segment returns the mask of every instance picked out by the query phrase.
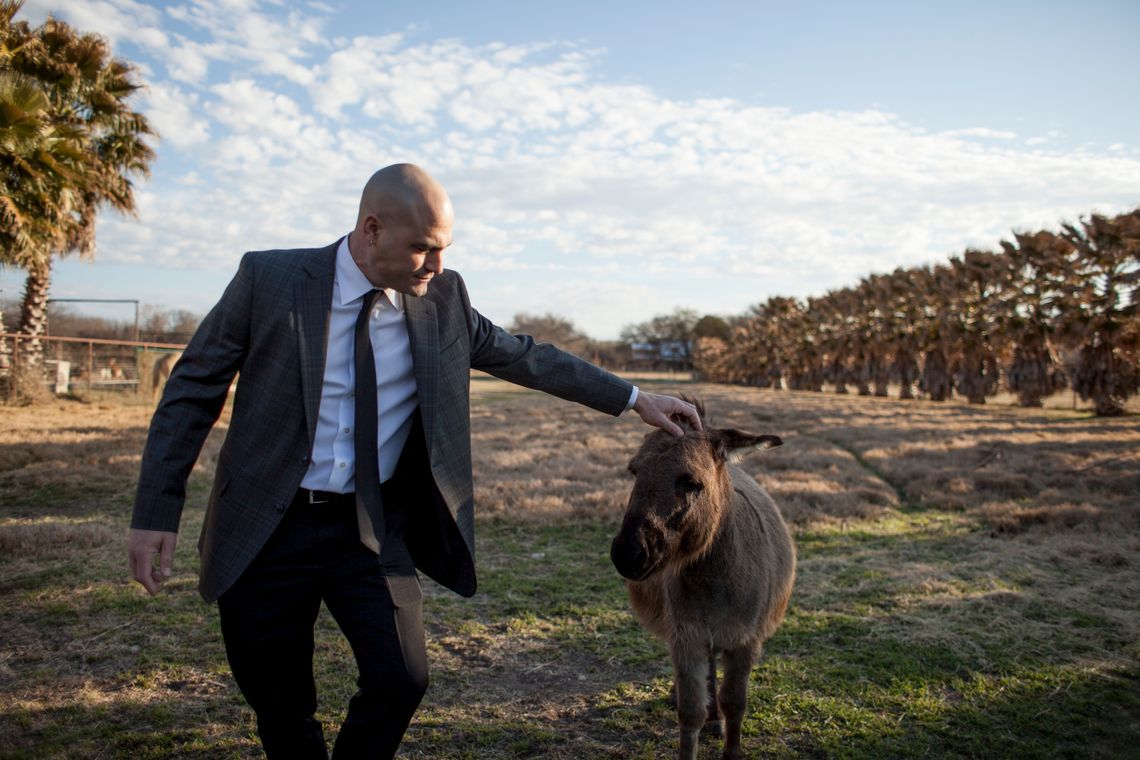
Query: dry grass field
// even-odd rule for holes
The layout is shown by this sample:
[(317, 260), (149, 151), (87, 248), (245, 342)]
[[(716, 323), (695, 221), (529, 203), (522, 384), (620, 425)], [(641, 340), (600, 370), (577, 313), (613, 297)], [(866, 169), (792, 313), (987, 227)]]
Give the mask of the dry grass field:
[[(753, 674), (744, 746), (755, 757), (1138, 757), (1140, 744), (1140, 416), (1098, 421), (1084, 411), (927, 403), (702, 385), (661, 378), (644, 387), (702, 397), (713, 424), (781, 435), (785, 446), (746, 458), (745, 465), (771, 491), (793, 528), (801, 556), (790, 614)], [(660, 758), (675, 753), (674, 719), (666, 704), (670, 673), (666, 650), (634, 623), (607, 553), (631, 485), (624, 468), (646, 429), (633, 418), (614, 419), (487, 379), (473, 380), (480, 593), (466, 601), (427, 583), (426, 609), (433, 682), (400, 756), (412, 758)], [(194, 474), (172, 583), (154, 600), (126, 579), (125, 534), (149, 408), (101, 401), (61, 401), (0, 411), (0, 758), (258, 758), (253, 719), (229, 676), (214, 610), (197, 597), (195, 542), (224, 421), (211, 439)], [(327, 614), (321, 614), (316, 652), (321, 716), (330, 736), (354, 686), (351, 655)], [(701, 757), (719, 757), (719, 744), (708, 738)]]

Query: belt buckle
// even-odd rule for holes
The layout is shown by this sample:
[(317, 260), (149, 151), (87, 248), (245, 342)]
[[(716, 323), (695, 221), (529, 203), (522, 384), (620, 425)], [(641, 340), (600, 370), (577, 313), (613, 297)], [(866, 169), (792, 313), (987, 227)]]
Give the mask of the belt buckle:
[(315, 500), (314, 495), (315, 497), (316, 492), (309, 489), (308, 494), (308, 503), (311, 505), (316, 505), (329, 503), (329, 500), (326, 499), (322, 500)]

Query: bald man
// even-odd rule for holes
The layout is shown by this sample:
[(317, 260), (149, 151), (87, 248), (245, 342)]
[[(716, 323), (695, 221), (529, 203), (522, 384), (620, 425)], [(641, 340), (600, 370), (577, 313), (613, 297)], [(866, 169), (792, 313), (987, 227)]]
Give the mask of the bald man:
[(417, 570), (466, 597), (476, 590), (468, 391), (470, 367), (616, 416), (631, 408), (647, 423), (680, 435), (673, 414), (700, 428), (696, 410), (679, 399), (641, 392), (630, 383), (545, 343), (505, 333), (472, 308), (462, 278), (443, 268), (443, 253), (452, 241), (453, 207), (443, 187), (416, 165), (399, 164), (380, 170), (366, 182), (353, 232), (326, 248), (248, 252), (218, 304), (209, 312), (174, 368), (152, 421), (143, 457), (128, 546), (132, 575), (153, 596), (169, 578), (187, 479), (209, 431), (219, 416), (235, 373), (241, 374), (201, 533), (199, 591), (206, 601), (217, 601), (227, 656), (239, 687), (256, 714), (259, 735), (269, 758), (328, 758), (321, 724), (314, 719), (313, 626), (323, 600), (353, 649), (359, 671), (358, 686), (336, 740), (333, 758), (391, 758), (426, 690), (428, 672)]

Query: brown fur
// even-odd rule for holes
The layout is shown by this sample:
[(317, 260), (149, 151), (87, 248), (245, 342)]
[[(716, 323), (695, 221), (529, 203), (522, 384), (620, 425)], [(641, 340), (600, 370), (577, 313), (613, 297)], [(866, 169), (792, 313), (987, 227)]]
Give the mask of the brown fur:
[[(633, 613), (644, 627), (668, 644), (673, 663), (682, 760), (695, 760), (699, 731), (707, 723), (724, 731), (724, 758), (742, 758), (740, 738), (750, 672), (764, 642), (772, 635), (784, 617), (795, 576), (795, 550), (790, 534), (774, 502), (755, 480), (730, 460), (743, 448), (767, 448), (783, 443), (776, 436), (757, 436), (730, 429), (707, 429), (676, 439), (661, 431), (651, 432), (629, 465), (636, 479), (620, 533), (614, 540), (610, 555), (627, 582)], [(716, 659), (719, 655), (724, 671), (723, 684), (716, 690)]]
[(164, 354), (154, 362), (152, 373), (152, 399), (154, 403), (157, 403), (175, 365), (182, 355), (181, 352), (173, 352)]

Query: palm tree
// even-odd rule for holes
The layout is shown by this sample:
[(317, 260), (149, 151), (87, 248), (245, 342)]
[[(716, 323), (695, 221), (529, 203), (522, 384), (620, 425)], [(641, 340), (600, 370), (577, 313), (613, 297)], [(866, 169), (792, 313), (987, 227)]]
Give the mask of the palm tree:
[(1125, 400), (1140, 389), (1140, 305), (1137, 301), (1137, 289), (1140, 284), (1140, 208), (1130, 213), (1111, 218), (1094, 214), (1078, 225), (1064, 224), (1061, 237), (1073, 247), (1076, 279), (1063, 319), (1066, 332), (1080, 343), (1077, 367), (1073, 376), (1073, 386), (1082, 399), (1093, 400), (1097, 416), (1115, 416), (1123, 413)]
[(771, 296), (763, 303), (753, 305), (745, 316), (731, 320), (728, 325), (729, 335), (726, 341), (714, 336), (702, 339), (702, 366), (709, 375), (725, 377), (728, 382), (775, 389), (796, 388), (798, 363), (805, 353), (801, 350), (803, 307), (796, 299), (782, 296)]
[(875, 396), (886, 397), (891, 376), (895, 340), (898, 327), (893, 300), (892, 282), (889, 275), (871, 274), (862, 279), (854, 292), (853, 315), (861, 346), (861, 366), (859, 370), (860, 394), (866, 395), (872, 392)]
[(777, 389), (799, 389), (798, 362), (804, 353), (801, 337), (802, 333), (803, 305), (795, 298), (783, 296), (773, 296), (766, 301), (761, 309), (767, 334), (767, 344), (765, 354), (766, 371), (761, 384)]
[[(27, 25), (13, 25), (10, 21), (19, 7), (18, 2), (0, 2), (0, 266), (14, 266), (29, 269), (44, 252), (61, 246), (64, 241), (62, 233), (77, 198), (70, 188), (84, 172), (80, 137), (72, 128), (52, 123), (50, 102), (36, 81), (13, 70), (10, 61), (29, 41)], [(11, 367), (10, 347), (6, 341), (0, 341), (0, 374), (7, 375)], [(0, 333), (6, 329), (0, 312)]]
[(849, 394), (847, 383), (857, 380), (853, 367), (856, 360), (857, 342), (850, 321), (851, 290), (846, 288), (835, 291), (829, 291), (823, 297), (809, 299), (809, 310), (812, 315), (812, 323), (818, 334), (824, 380), (833, 384), (835, 394)]
[(1000, 375), (998, 358), (1003, 346), (999, 325), (1007, 321), (1006, 315), (1010, 302), (1010, 277), (1007, 258), (989, 251), (969, 249), (961, 257), (953, 256), (950, 260), (950, 267), (955, 280), (950, 307), (952, 334), (957, 350), (955, 380), (958, 391), (967, 397), (970, 403), (984, 404), (986, 398), (997, 390)]
[(1018, 394), (1020, 405), (1026, 407), (1042, 407), (1044, 398), (1065, 387), (1065, 379), (1053, 344), (1064, 296), (1073, 286), (1073, 249), (1071, 244), (1058, 235), (1046, 230), (1030, 234), (1014, 233), (1014, 240), (1001, 242), (1011, 275), (1014, 298), (1002, 329), (1006, 338), (1014, 347), (1013, 356), (1007, 370), (1008, 389)]
[(919, 270), (897, 269), (885, 279), (882, 288), (884, 319), (884, 328), (889, 334), (892, 360), (890, 370), (893, 377), (900, 385), (900, 399), (914, 399), (916, 386), (920, 377), (919, 358), (922, 347), (920, 337), (926, 329), (922, 298), (915, 283), (921, 282)]
[[(22, 3), (5, 0), (0, 6), (0, 32), (6, 42), (3, 69), (8, 76), (38, 90), (47, 101), (47, 108), (36, 111), (41, 122), (53, 129), (55, 138), (77, 149), (75, 170), (42, 174), (40, 182), (28, 184), (20, 176), (14, 180), (15, 190), (26, 202), (25, 228), (29, 233), (15, 253), (6, 250), (5, 259), (24, 268), (27, 274), (21, 313), (20, 332), (33, 336), (42, 335), (46, 322), (46, 304), (53, 256), (74, 253), (87, 257), (94, 255), (95, 218), (104, 205), (129, 214), (135, 210), (131, 175), (146, 175), (154, 154), (146, 139), (154, 135), (144, 116), (129, 109), (127, 99), (140, 88), (131, 65), (112, 57), (107, 43), (99, 36), (78, 33), (66, 24), (51, 17), (33, 30), (24, 22), (11, 22)], [(25, 344), (29, 366), (42, 361), (42, 347), (34, 340)]]
[(922, 322), (925, 328), (919, 338), (924, 355), (919, 387), (932, 401), (944, 401), (951, 397), (953, 392), (953, 382), (952, 363), (955, 358), (952, 351), (953, 317), (950, 309), (956, 287), (951, 269), (943, 264), (915, 270), (915, 279), (919, 286), (915, 293), (921, 300)]

